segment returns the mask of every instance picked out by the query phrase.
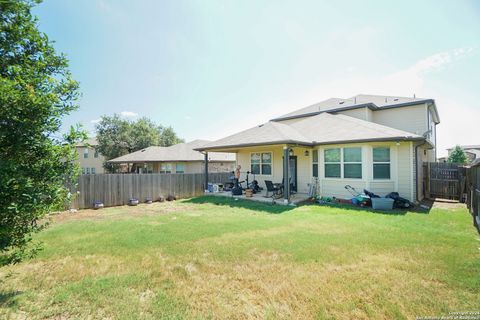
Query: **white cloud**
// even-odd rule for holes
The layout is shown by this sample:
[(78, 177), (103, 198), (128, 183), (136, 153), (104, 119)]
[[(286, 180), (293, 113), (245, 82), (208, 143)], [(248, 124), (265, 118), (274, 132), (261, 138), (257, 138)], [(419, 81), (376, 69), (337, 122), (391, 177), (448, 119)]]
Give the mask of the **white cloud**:
[(137, 113), (130, 111), (123, 111), (119, 113), (121, 114), (120, 115), (125, 118), (134, 118), (138, 116), (138, 113)]
[(452, 50), (438, 53), (427, 57), (418, 61), (413, 65), (405, 69), (398, 71), (387, 76), (382, 80), (383, 86), (395, 87), (400, 89), (403, 91), (408, 88), (410, 92), (415, 92), (424, 86), (424, 75), (425, 75), (431, 72), (438, 71), (444, 68), (455, 61), (463, 58), (473, 51), (473, 48), (458, 48)]
[(101, 118), (97, 118), (99, 119), (94, 119), (90, 121), (90, 123), (95, 124), (99, 123), (101, 120)]

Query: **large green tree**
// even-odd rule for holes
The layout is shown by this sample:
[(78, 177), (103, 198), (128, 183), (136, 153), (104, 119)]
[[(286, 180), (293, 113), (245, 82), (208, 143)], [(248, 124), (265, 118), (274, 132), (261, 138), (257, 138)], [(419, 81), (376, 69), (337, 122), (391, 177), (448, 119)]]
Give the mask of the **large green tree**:
[(458, 145), (451, 151), (451, 152), (448, 158), (448, 162), (451, 163), (459, 164), (463, 164), (467, 163), (468, 159), (468, 158), (464, 150)]
[(44, 214), (65, 204), (69, 195), (67, 185), (76, 178), (75, 161), (76, 157), (74, 145), (83, 135), (79, 128), (73, 128), (65, 135), (60, 134), (62, 118), (77, 108), (76, 101), (78, 97), (78, 83), (71, 78), (68, 68), (68, 62), (64, 55), (56, 53), (51, 43), (45, 34), (39, 31), (37, 18), (32, 15), (31, 9), (41, 1), (16, 0), (18, 1), (0, 1), (0, 197), (0, 263), (17, 262), (27, 254), (34, 253), (37, 245), (30, 244), (32, 233), (43, 229), (39, 222)]
[[(124, 119), (117, 114), (111, 116), (102, 116), (101, 120), (96, 126), (98, 145), (97, 150), (108, 160), (152, 146), (170, 146), (184, 141), (178, 137), (172, 127), (164, 127), (155, 123), (151, 120), (145, 117), (141, 118), (136, 121), (131, 121)], [(110, 171), (114, 168), (106, 162), (105, 168)]]

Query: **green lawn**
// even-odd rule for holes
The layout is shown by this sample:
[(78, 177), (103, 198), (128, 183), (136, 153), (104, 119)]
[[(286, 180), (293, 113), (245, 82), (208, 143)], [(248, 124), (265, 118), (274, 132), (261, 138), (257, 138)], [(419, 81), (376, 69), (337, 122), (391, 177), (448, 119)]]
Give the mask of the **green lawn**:
[(449, 210), (434, 209), (427, 213), (385, 214), (363, 210), (318, 206), (285, 207), (213, 197), (203, 197), (179, 202), (102, 209), (98, 211), (87, 210), (54, 217), (51, 226), (35, 238), (44, 242), (44, 249), (36, 258), (18, 265), (0, 268), (0, 317), (12, 318), (93, 319), (183, 319), (226, 318), (367, 319), (372, 318), (397, 319), (445, 315), (452, 311), (480, 311), (480, 238), (471, 224), (471, 217), (465, 209)]

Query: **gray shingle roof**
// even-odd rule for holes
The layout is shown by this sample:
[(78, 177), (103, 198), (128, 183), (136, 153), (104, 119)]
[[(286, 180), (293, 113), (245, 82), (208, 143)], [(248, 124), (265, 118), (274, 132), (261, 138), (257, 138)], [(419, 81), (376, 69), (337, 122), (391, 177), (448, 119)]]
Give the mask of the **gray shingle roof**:
[[(204, 161), (204, 155), (194, 149), (199, 148), (210, 142), (206, 140), (195, 140), (188, 143), (182, 143), (167, 147), (152, 146), (117, 158), (109, 160), (109, 162), (116, 163), (130, 163), (153, 162), (184, 161), (186, 162), (191, 161)], [(209, 160), (214, 161), (235, 161), (235, 155), (227, 153), (221, 153), (213, 152), (209, 154)]]
[(320, 114), (306, 118), (291, 124), (287, 124), (271, 121), (263, 125), (257, 126), (219, 140), (209, 143), (198, 149), (203, 150), (227, 149), (231, 148), (260, 145), (286, 144), (315, 145), (353, 142), (376, 141), (424, 140), (424, 138), (418, 135), (378, 124), (344, 115), (338, 114), (320, 113)]
[(95, 137), (92, 137), (88, 138), (84, 141), (76, 144), (77, 147), (83, 147), (88, 145), (89, 146), (97, 146), (98, 144), (98, 143)]
[(433, 102), (433, 99), (403, 97), (389, 96), (371, 95), (360, 94), (347, 99), (337, 98), (332, 98), (297, 110), (283, 115), (272, 120), (274, 121), (292, 118), (296, 118), (310, 115), (314, 115), (323, 112), (331, 112), (344, 109), (351, 109), (361, 107), (368, 107), (374, 110), (385, 108), (389, 108), (425, 102)]

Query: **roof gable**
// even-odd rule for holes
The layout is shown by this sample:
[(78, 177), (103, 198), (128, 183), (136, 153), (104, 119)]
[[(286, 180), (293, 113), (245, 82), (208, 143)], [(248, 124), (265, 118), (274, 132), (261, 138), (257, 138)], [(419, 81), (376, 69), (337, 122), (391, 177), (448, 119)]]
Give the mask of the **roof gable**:
[(367, 107), (373, 110), (378, 110), (390, 108), (400, 107), (430, 102), (434, 104), (434, 100), (432, 99), (403, 97), (390, 96), (372, 95), (360, 94), (347, 99), (335, 98), (331, 98), (315, 104), (294, 111), (273, 119), (271, 121), (278, 121), (297, 118), (312, 116), (325, 112), (332, 112)]

